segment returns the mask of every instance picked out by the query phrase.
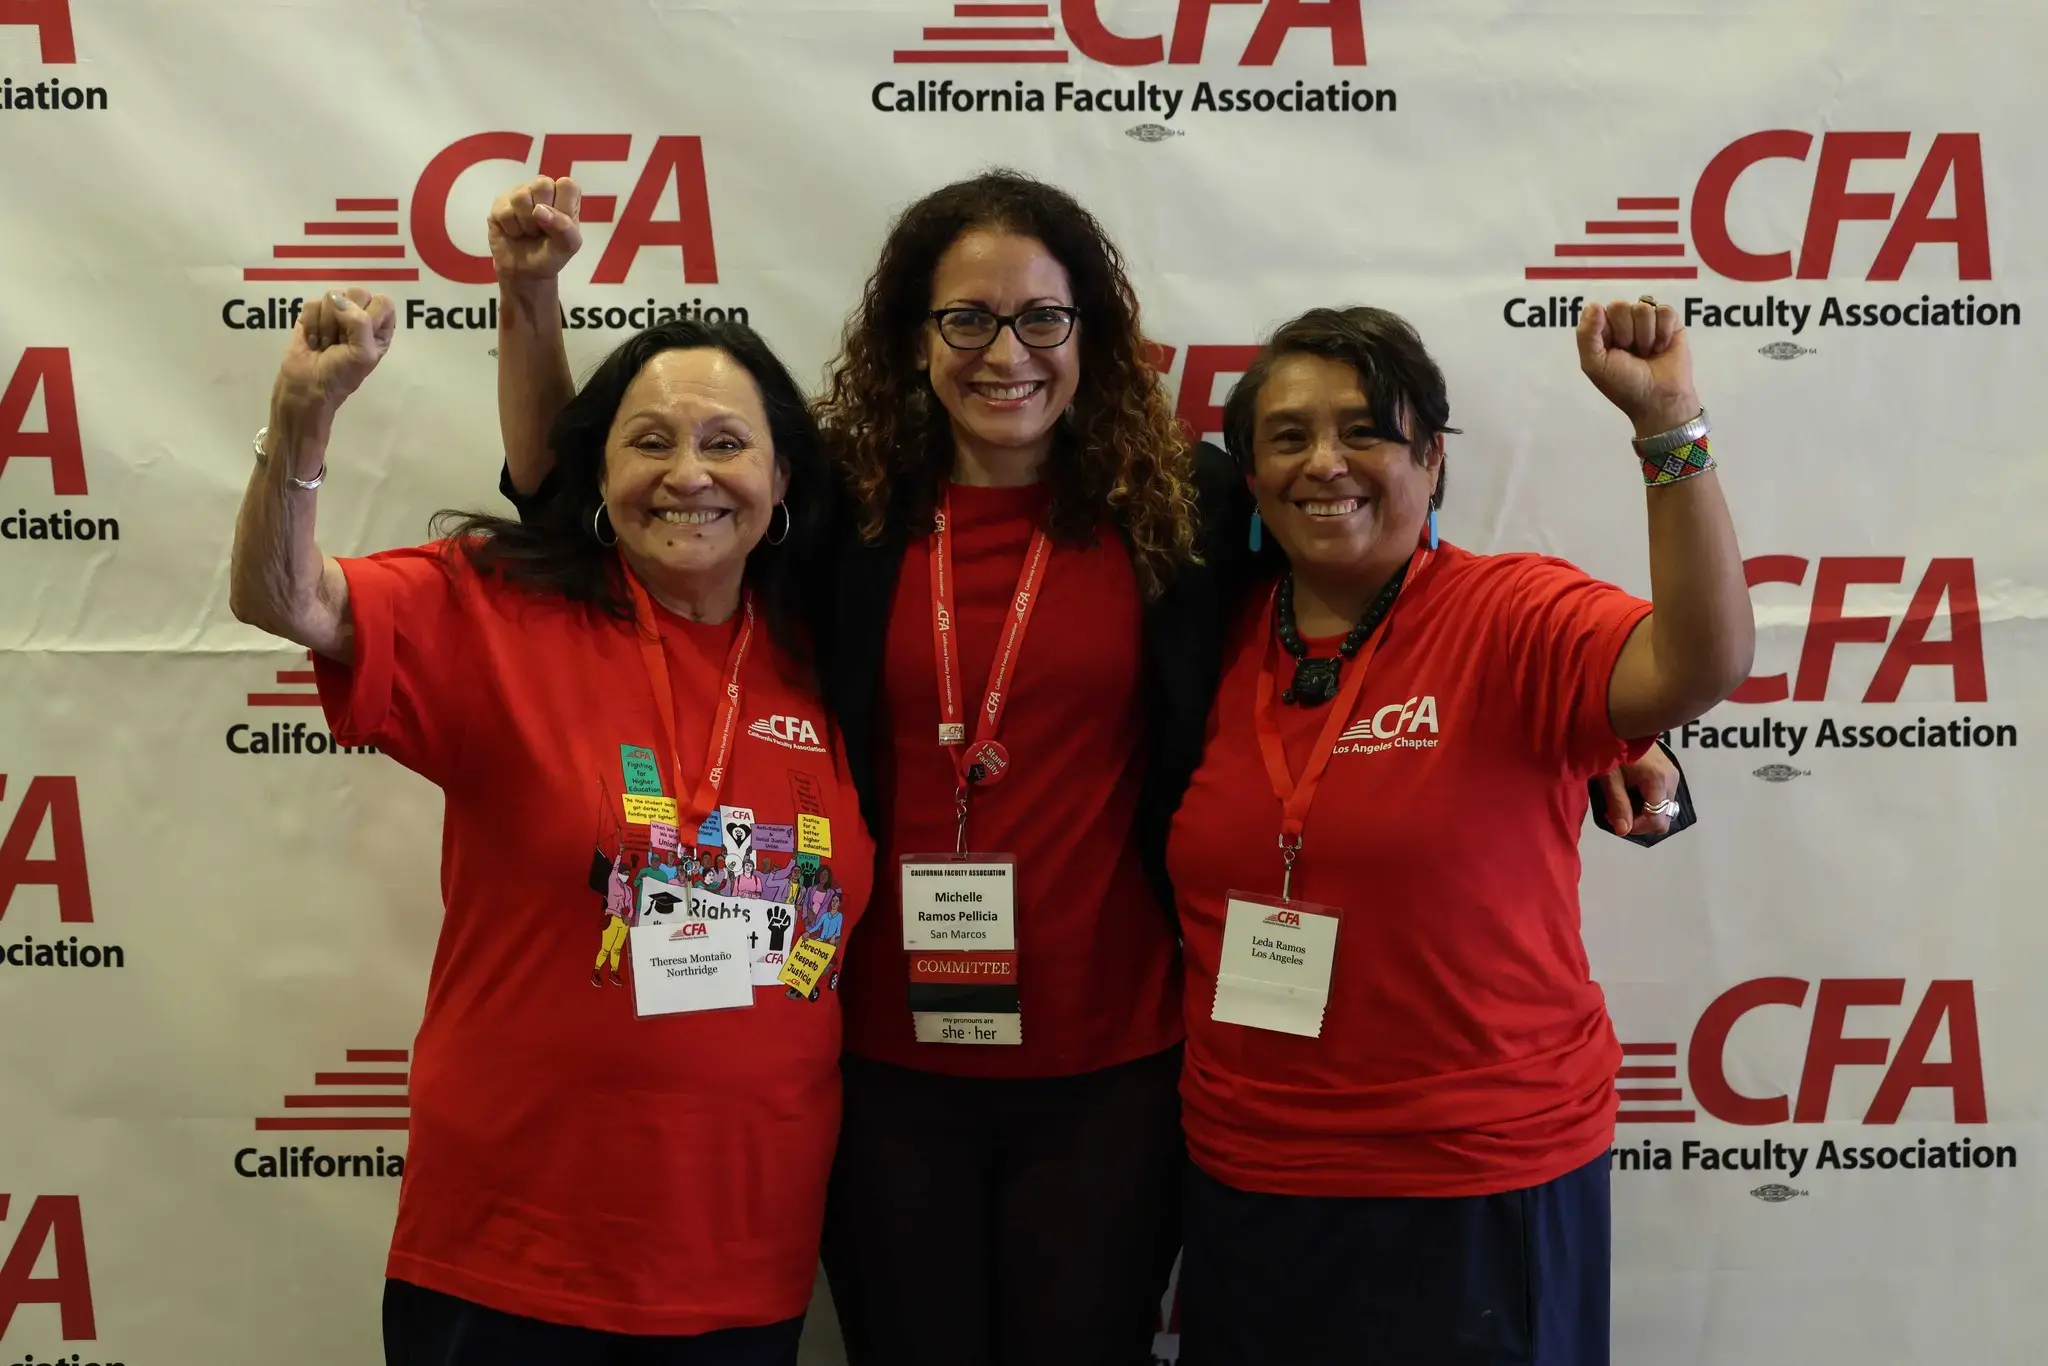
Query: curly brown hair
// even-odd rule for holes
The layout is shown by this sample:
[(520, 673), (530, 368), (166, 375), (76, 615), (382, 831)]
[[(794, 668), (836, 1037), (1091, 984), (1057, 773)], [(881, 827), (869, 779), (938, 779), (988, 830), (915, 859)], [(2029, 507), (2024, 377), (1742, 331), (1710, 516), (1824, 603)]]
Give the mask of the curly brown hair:
[(912, 204), (896, 221), (845, 332), (816, 411), (832, 453), (859, 508), (859, 531), (870, 543), (882, 537), (892, 506), (908, 507), (926, 526), (954, 457), (950, 425), (916, 360), (937, 262), (963, 233), (980, 228), (1030, 237), (1040, 242), (1067, 272), (1080, 316), (1080, 379), (1069, 417), (1061, 419), (1043, 477), (1051, 490), (1048, 531), (1063, 541), (1084, 543), (1095, 534), (1105, 507), (1128, 540), (1145, 595), (1157, 597), (1178, 567), (1198, 561), (1193, 448), (1176, 423), (1156, 371), (1146, 362), (1137, 301), (1118, 251), (1096, 219), (1068, 193), (1018, 172), (996, 169), (936, 190)]

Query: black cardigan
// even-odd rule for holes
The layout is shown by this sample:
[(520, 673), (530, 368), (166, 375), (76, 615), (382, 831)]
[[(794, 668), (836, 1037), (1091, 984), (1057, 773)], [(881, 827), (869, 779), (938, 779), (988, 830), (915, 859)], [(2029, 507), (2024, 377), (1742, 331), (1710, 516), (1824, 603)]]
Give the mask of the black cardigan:
[[(1254, 502), (1234, 462), (1220, 447), (1204, 442), (1195, 451), (1199, 565), (1181, 567), (1162, 594), (1143, 609), (1142, 667), (1148, 726), (1147, 765), (1137, 806), (1135, 831), (1148, 881), (1164, 908), (1175, 905), (1165, 859), (1171, 822), (1200, 761), (1210, 709), (1220, 681), (1227, 630), (1242, 591), (1283, 564), (1270, 541), (1261, 555), (1250, 551), (1246, 534)], [(875, 775), (878, 704), (888, 625), (912, 523), (921, 511), (900, 497), (887, 516), (881, 541), (870, 544), (859, 536), (856, 513), (841, 493), (827, 521), (827, 542), (818, 558), (818, 590), (806, 595), (823, 696), (845, 743), (863, 817), (880, 846), (885, 815)], [(532, 500), (515, 492), (508, 471), (501, 474), (500, 490), (523, 516), (553, 482), (552, 473)], [(1695, 823), (1691, 798), (1681, 769), (1678, 796), (1681, 810), (1671, 834)], [(1648, 845), (1669, 836), (1636, 836), (1632, 842)]]

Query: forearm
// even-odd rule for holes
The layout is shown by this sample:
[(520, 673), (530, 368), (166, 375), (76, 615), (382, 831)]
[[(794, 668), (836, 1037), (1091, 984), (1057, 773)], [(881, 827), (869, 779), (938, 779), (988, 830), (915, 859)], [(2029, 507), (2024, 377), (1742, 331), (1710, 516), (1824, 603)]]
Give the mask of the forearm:
[(1665, 487), (1646, 489), (1653, 609), (1653, 652), (1660, 679), (1666, 680), (1677, 700), (1704, 710), (1724, 699), (1749, 674), (1754, 652), (1754, 621), (1741, 555), (1728, 506), (1716, 472), (1710, 471)]
[(507, 467), (513, 486), (525, 495), (535, 492), (555, 465), (547, 439), (554, 420), (575, 393), (562, 330), (557, 280), (550, 277), (514, 285), (501, 282), (497, 373), (499, 417)]
[(1754, 653), (1754, 620), (1739, 547), (1718, 475), (1712, 471), (1646, 490), (1653, 613), (1625, 650), (1616, 672), (1609, 702), (1618, 734), (1635, 736), (1657, 733), (1695, 718), (1726, 698), (1749, 673)]
[(230, 605), (236, 618), (344, 664), (352, 659), (352, 630), (346, 582), (338, 564), (321, 553), (315, 538), (316, 492), (291, 485), (288, 476), (310, 481), (323, 467), (333, 411), (309, 411), (274, 401), (265, 445), (269, 458), (253, 467), (239, 512), (231, 562)]

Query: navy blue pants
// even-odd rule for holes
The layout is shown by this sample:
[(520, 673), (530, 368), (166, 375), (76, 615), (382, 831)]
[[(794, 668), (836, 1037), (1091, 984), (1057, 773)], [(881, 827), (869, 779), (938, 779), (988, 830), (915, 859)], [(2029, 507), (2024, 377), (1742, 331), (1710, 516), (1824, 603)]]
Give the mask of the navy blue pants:
[(1609, 1161), (1605, 1153), (1593, 1162), (1541, 1186), (1494, 1195), (1459, 1198), (1320, 1198), (1249, 1193), (1228, 1187), (1190, 1166), (1185, 1207), (1179, 1366), (1609, 1366), (1610, 1211)]
[(505, 1313), (397, 1280), (386, 1280), (383, 1304), (383, 1329), (386, 1366), (795, 1366), (803, 1317), (768, 1326), (731, 1329), (687, 1337), (638, 1337), (554, 1324)]

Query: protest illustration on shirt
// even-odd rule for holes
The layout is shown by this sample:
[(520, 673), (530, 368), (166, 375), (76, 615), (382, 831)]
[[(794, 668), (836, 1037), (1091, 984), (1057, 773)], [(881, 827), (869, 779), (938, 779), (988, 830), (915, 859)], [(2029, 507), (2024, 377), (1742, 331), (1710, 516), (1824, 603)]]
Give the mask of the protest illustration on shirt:
[[(663, 788), (660, 768), (648, 746), (621, 745), (621, 793), (605, 775), (598, 778), (599, 812), (589, 876), (590, 891), (602, 900), (602, 929), (591, 985), (625, 986), (621, 965), (632, 929), (695, 920), (739, 919), (746, 923), (754, 986), (785, 986), (788, 997), (818, 1001), (822, 989), (837, 989), (843, 927), (842, 892), (830, 868), (830, 820), (807, 810), (792, 824), (761, 823), (751, 805), (723, 804), (694, 829), (680, 829), (676, 799)], [(814, 776), (789, 772), (790, 788), (800, 801), (819, 787)], [(808, 990), (799, 990), (783, 976), (793, 957), (803, 964)]]

